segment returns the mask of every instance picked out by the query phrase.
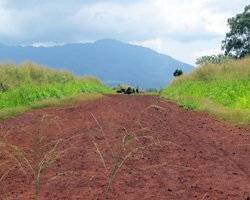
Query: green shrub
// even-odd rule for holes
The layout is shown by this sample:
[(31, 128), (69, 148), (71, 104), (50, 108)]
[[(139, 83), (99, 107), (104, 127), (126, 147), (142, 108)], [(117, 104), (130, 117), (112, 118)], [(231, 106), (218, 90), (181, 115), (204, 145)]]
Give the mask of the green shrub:
[(168, 87), (161, 91), (162, 95), (170, 99), (177, 100), (181, 106), (187, 109), (203, 110), (201, 109), (204, 108), (208, 109), (206, 105), (209, 101), (210, 109), (215, 110), (210, 106), (214, 106), (227, 109), (232, 110), (239, 112), (245, 113), (246, 116), (250, 114), (250, 57), (240, 60), (232, 60), (226, 63), (217, 65), (215, 64), (205, 65), (196, 69), (192, 72), (179, 77), (174, 80)]
[(173, 74), (173, 76), (177, 77), (182, 75), (183, 73), (183, 71), (179, 69), (176, 69)]

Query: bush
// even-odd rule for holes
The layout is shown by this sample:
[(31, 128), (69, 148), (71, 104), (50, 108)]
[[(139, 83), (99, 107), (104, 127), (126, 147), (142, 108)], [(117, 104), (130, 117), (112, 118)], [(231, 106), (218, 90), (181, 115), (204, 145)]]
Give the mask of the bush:
[(226, 62), (230, 60), (231, 58), (232, 60), (232, 57), (223, 55), (221, 54), (217, 54), (219, 55), (203, 56), (201, 57), (196, 60), (196, 65), (201, 66), (201, 65), (212, 64), (221, 64)]
[(183, 74), (182, 70), (178, 69), (177, 68), (173, 74), (173, 76), (178, 77), (176, 76), (181, 76)]
[(203, 110), (216, 112), (220, 110), (233, 116), (237, 116), (239, 113), (243, 113), (242, 115), (247, 124), (249, 123), (250, 109), (250, 69), (249, 65), (250, 61), (250, 57), (239, 60), (233, 59), (223, 64), (207, 64), (206, 66), (202, 66), (191, 72), (175, 79), (173, 81), (170, 85), (161, 92), (161, 94), (172, 100), (176, 100), (183, 107), (187, 109)]

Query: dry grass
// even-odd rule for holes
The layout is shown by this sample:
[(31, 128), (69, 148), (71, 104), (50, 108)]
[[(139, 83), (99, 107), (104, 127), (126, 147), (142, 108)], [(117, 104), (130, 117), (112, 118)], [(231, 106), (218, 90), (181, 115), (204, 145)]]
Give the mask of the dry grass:
[(8, 174), (13, 171), (16, 170), (20, 171), (25, 177), (29, 180), (28, 170), (32, 170), (32, 167), (29, 162), (24, 151), (23, 151), (18, 147), (14, 145), (7, 142), (6, 138), (10, 132), (4, 133), (1, 132), (0, 137), (0, 153), (2, 158), (3, 158), (1, 163), (0, 164), (0, 186), (2, 193), (3, 191), (4, 198), (5, 200), (9, 199), (7, 197), (6, 190), (5, 192), (3, 181)]
[[(102, 164), (103, 168), (102, 170), (107, 178), (107, 184), (104, 193), (104, 200), (108, 199), (109, 192), (119, 172), (124, 164), (128, 159), (133, 158), (135, 154), (139, 152), (143, 152), (151, 148), (156, 147), (164, 148), (164, 147), (172, 145), (179, 146), (168, 141), (164, 141), (156, 139), (152, 136), (139, 134), (140, 133), (144, 133), (144, 131), (148, 129), (144, 128), (135, 132), (129, 132), (124, 128), (125, 133), (121, 141), (120, 145), (118, 149), (114, 151), (109, 143), (108, 138), (105, 133), (102, 127), (94, 115), (92, 113), (92, 116), (98, 127), (105, 141), (107, 149), (100, 146), (94, 136), (90, 134), (91, 139), (94, 145), (96, 151), (99, 156), (100, 160)], [(161, 109), (158, 106), (157, 109)], [(103, 152), (111, 152), (109, 153), (105, 153)], [(165, 162), (164, 165), (168, 165)]]
[(205, 193), (203, 197), (200, 199), (203, 200), (207, 197), (208, 193), (209, 192)]
[(15, 116), (19, 115), (25, 112), (31, 111), (33, 109), (38, 109), (50, 107), (66, 106), (74, 104), (81, 103), (98, 99), (105, 97), (101, 94), (97, 93), (81, 93), (83, 94), (74, 95), (69, 97), (59, 98), (61, 99), (56, 98), (45, 100), (31, 104), (30, 106), (20, 106), (16, 108), (12, 108), (0, 109), (0, 120), (2, 120)]
[(65, 71), (55, 70), (36, 64), (30, 62), (26, 62), (19, 65), (12, 63), (4, 63), (0, 65), (0, 83), (5, 84), (8, 88), (12, 88), (17, 86), (21, 84), (30, 84), (32, 83), (40, 85), (55, 83), (63, 83), (75, 80), (76, 79), (73, 75), (72, 73)]
[[(46, 172), (56, 161), (59, 158), (69, 150), (73, 148), (73, 145), (68, 141), (70, 140), (65, 140), (61, 138), (53, 140), (54, 141), (48, 141), (46, 135), (48, 135), (47, 130), (48, 127), (52, 125), (56, 127), (57, 127), (57, 131), (60, 132), (61, 128), (57, 120), (57, 117), (49, 115), (44, 114), (44, 115), (41, 120), (40, 126), (39, 126), (37, 134), (35, 134), (33, 139), (33, 143), (34, 160), (33, 169), (35, 184), (35, 200), (38, 200), (39, 198), (40, 187), (42, 179), (43, 176)], [(53, 135), (55, 134), (51, 133), (49, 133)]]
[(173, 80), (172, 85), (176, 85), (185, 81), (192, 80), (208, 81), (209, 82), (213, 80), (219, 79), (223, 79), (225, 80), (229, 79), (242, 78), (248, 78), (249, 80), (250, 74), (250, 69), (249, 65), (250, 61), (250, 56), (240, 60), (230, 60), (229, 62), (221, 64), (207, 64), (201, 67), (199, 67), (195, 70), (187, 74), (180, 76)]
[(197, 110), (199, 111), (206, 112), (223, 120), (237, 124), (241, 124), (243, 125), (250, 124), (250, 112), (243, 111), (238, 109), (227, 108), (223, 106), (212, 102), (207, 99), (205, 99), (203, 100), (203, 104), (201, 104)]
[(41, 101), (42, 102), (36, 102), (30, 107), (37, 109), (47, 107), (67, 106), (69, 105), (76, 104), (88, 101), (93, 101), (91, 100), (99, 99), (105, 97), (101, 94), (97, 93), (82, 93), (84, 94), (80, 94), (68, 97), (57, 99), (59, 98), (55, 98)]
[(0, 109), (0, 120), (4, 120), (14, 116), (16, 116), (29, 111), (31, 110), (31, 108), (27, 106), (21, 106), (17, 108), (12, 108)]
[(85, 82), (91, 82), (95, 83), (99, 85), (104, 85), (97, 77), (93, 76), (86, 76), (77, 78), (79, 80)]
[[(0, 163), (0, 188), (4, 195), (6, 200), (7, 196), (4, 186), (3, 181), (6, 176), (11, 172), (15, 170), (19, 170), (27, 179), (29, 183), (35, 183), (34, 199), (38, 200), (43, 177), (46, 173), (48, 169), (52, 167), (55, 162), (70, 149), (75, 148), (70, 141), (70, 139), (65, 140), (61, 138), (54, 138), (58, 134), (52, 133), (48, 133), (48, 128), (52, 126), (57, 133), (61, 131), (61, 127), (56, 116), (44, 114), (42, 118), (35, 134), (33, 134), (33, 147), (25, 150), (25, 152), (20, 148), (7, 142), (6, 138), (11, 131), (4, 134), (2, 132), (0, 139), (0, 153), (3, 158), (4, 162)], [(54, 139), (49, 138), (51, 135)]]

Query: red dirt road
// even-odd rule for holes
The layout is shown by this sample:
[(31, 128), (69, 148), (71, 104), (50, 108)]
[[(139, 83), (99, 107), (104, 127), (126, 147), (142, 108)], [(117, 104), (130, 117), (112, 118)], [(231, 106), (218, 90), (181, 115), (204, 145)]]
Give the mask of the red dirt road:
[[(47, 170), (42, 172), (39, 196), (40, 200), (99, 200), (104, 199), (104, 191), (108, 183), (108, 177), (115, 165), (115, 161), (124, 157), (132, 151), (119, 170), (108, 194), (108, 199), (117, 200), (190, 200), (196, 199), (225, 200), (249, 200), (250, 196), (250, 134), (249, 129), (223, 123), (205, 114), (184, 110), (173, 103), (165, 101), (155, 96), (109, 95), (102, 99), (82, 104), (65, 107), (37, 110), (0, 122), (0, 132), (4, 134), (8, 133), (6, 140), (22, 149), (34, 170), (35, 164), (55, 148), (57, 139), (65, 139), (60, 144), (60, 148), (64, 151)], [(25, 168), (26, 178), (17, 167), (4, 177), (3, 182), (5, 193), (9, 200), (29, 200), (34, 199), (35, 184), (31, 169)], [(4, 163), (8, 158), (1, 152), (0, 162)], [(123, 152), (119, 154), (123, 140), (127, 144)], [(105, 161), (106, 171), (100, 155), (100, 151)], [(3, 191), (0, 191), (0, 198), (4, 199)], [(137, 140), (131, 140), (135, 135), (139, 136)], [(137, 147), (144, 147), (137, 151), (134, 151)], [(99, 154), (94, 145), (99, 147)]]

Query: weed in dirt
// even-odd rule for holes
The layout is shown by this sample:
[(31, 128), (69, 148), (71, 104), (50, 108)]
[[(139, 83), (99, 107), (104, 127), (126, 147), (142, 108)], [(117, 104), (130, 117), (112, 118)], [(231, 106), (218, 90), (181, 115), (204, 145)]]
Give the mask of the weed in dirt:
[(33, 166), (35, 185), (35, 200), (38, 200), (39, 198), (40, 189), (41, 185), (41, 180), (43, 176), (46, 172), (56, 161), (59, 158), (67, 151), (72, 148), (73, 148), (73, 145), (67, 140), (65, 140), (60, 138), (55, 140), (51, 142), (47, 141), (46, 135), (43, 133), (45, 133), (47, 128), (52, 124), (56, 124), (58, 131), (62, 130), (61, 129), (61, 128), (57, 121), (56, 117), (44, 114), (41, 121), (38, 132), (34, 136), (33, 140), (34, 148), (34, 166)]
[(132, 132), (128, 132), (124, 127), (125, 134), (122, 139), (119, 149), (117, 151), (113, 151), (111, 146), (108, 141), (108, 139), (105, 134), (102, 127), (94, 115), (91, 113), (92, 116), (99, 128), (104, 138), (107, 147), (111, 154), (110, 159), (106, 152), (101, 149), (98, 143), (93, 135), (90, 135), (95, 148), (98, 155), (103, 166), (104, 173), (107, 178), (107, 184), (105, 188), (104, 195), (104, 200), (108, 199), (109, 193), (117, 175), (124, 164), (128, 159), (133, 157), (136, 153), (145, 151), (150, 148), (157, 146), (164, 147), (162, 146), (176, 145), (168, 141), (162, 141), (158, 140), (152, 136), (144, 135), (139, 135), (138, 132), (144, 132), (145, 128), (136, 132), (137, 133)]
[(9, 133), (9, 132), (5, 133), (1, 133), (0, 136), (0, 153), (2, 160), (0, 164), (0, 187), (3, 194), (5, 200), (7, 200), (7, 194), (4, 188), (3, 180), (9, 173), (15, 170), (19, 170), (29, 181), (29, 175), (28, 177), (27, 169), (31, 169), (32, 171), (32, 168), (29, 162), (26, 157), (25, 152), (23, 151), (18, 147), (7, 142), (6, 138)]
[[(25, 175), (28, 181), (32, 184), (32, 179), (34, 180), (35, 188), (34, 195), (34, 199), (38, 200), (40, 192), (42, 181), (43, 176), (50, 167), (67, 151), (74, 147), (69, 141), (59, 138), (52, 140), (48, 140), (47, 135), (48, 135), (47, 128), (52, 125), (56, 127), (55, 131), (59, 131), (60, 133), (61, 127), (57, 121), (57, 117), (45, 114), (44, 114), (41, 120), (39, 125), (38, 130), (33, 136), (33, 148), (29, 149), (25, 152), (20, 148), (14, 145), (8, 143), (5, 139), (11, 130), (7, 133), (1, 135), (0, 140), (0, 154), (4, 161), (0, 165), (0, 189), (2, 190), (5, 200), (7, 199), (7, 195), (4, 189), (3, 180), (10, 172), (17, 169), (21, 171), (23, 175)], [(27, 159), (33, 156), (33, 160)], [(49, 134), (52, 135), (57, 135), (55, 134)]]
[(207, 197), (208, 193), (209, 192), (206, 192), (201, 199), (202, 200), (203, 200)]

